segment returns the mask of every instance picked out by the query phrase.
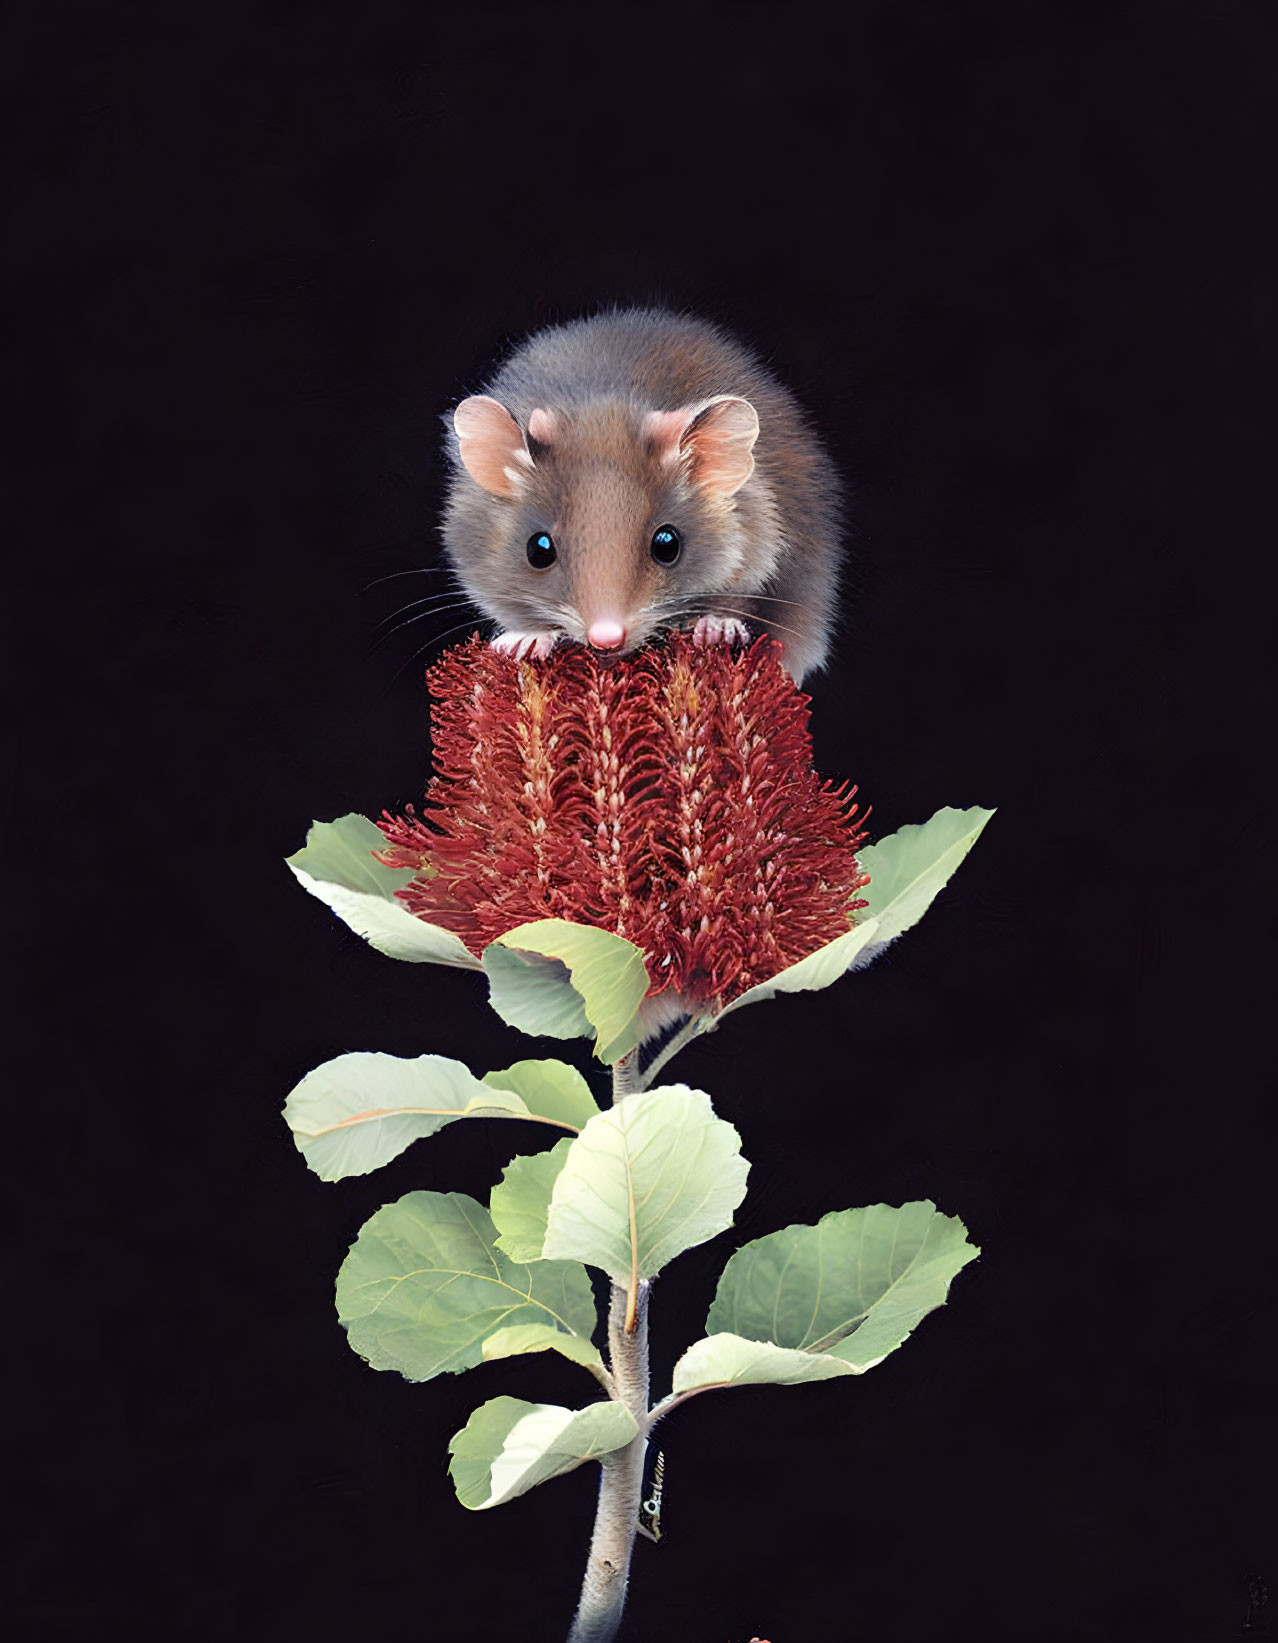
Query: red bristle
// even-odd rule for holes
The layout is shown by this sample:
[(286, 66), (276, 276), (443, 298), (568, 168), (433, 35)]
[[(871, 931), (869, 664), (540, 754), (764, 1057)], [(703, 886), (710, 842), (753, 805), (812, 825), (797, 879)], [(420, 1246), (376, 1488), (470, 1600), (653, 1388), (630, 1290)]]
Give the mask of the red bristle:
[(544, 662), (516, 660), (473, 639), (430, 670), (436, 767), (423, 810), (379, 821), (388, 844), (378, 858), (421, 875), (397, 894), (416, 915), (457, 931), (475, 952), (522, 921), (552, 917), (614, 930), (644, 949), (654, 993), (671, 989), (690, 1005), (715, 1009), (846, 931), (863, 902), (854, 893), (868, 882), (854, 855), (866, 835), (850, 787), (822, 781), (812, 768), (807, 700), (780, 666), (778, 645), (765, 637), (739, 652), (677, 634), (665, 645), (605, 664), (584, 648), (563, 649)]

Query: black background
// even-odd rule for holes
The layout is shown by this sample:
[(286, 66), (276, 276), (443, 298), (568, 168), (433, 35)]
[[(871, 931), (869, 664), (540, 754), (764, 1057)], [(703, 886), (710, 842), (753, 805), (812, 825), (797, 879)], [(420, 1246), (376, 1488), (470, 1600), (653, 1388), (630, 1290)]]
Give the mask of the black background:
[(10, 573), (25, 722), (10, 854), (30, 909), (20, 922), (14, 1151), (24, 1237), (12, 1319), (28, 1378), (13, 1407), (30, 1464), (18, 1481), (17, 1631), (22, 1639), (562, 1638), (573, 1607), (596, 1485), (588, 1468), (490, 1514), (460, 1510), (444, 1470), (446, 1440), (476, 1403), (501, 1392), (561, 1403), (591, 1394), (578, 1369), (541, 1356), (413, 1387), (350, 1354), (331, 1308), (332, 1274), (370, 1211), (419, 1185), (485, 1194), (518, 1141), (512, 1127), (456, 1126), (373, 1177), (325, 1186), (306, 1170), (278, 1116), (292, 1082), (340, 1050), (442, 1051), (484, 1070), (528, 1053), (466, 975), (383, 960), (298, 890), (282, 864), (311, 820), (416, 797), (429, 767), (421, 671), (456, 614), (380, 637), (378, 624), (439, 579), (397, 574), (436, 559), (441, 415), (526, 330), (612, 300), (661, 299), (719, 320), (760, 348), (811, 411), (850, 487), (853, 562), (837, 664), (813, 686), (818, 763), (859, 782), (882, 833), (946, 804), (998, 805), (998, 816), (927, 921), (875, 968), (833, 989), (748, 1011), (676, 1066), (738, 1125), (755, 1170), (736, 1230), (674, 1265), (653, 1301), (656, 1386), (701, 1326), (717, 1270), (734, 1242), (850, 1204), (928, 1196), (965, 1219), (985, 1253), (905, 1348), (861, 1381), (699, 1398), (666, 1424), (668, 1540), (638, 1547), (625, 1637), (672, 1640), (1229, 1638), (1243, 1622), (1249, 1573), (1278, 1582), (1272, 1494), (1272, 1159), (1261, 887), (1274, 837), (1262, 803), (1262, 579), (1272, 548), (1275, 12), (1264, 5), (904, 5), (591, 8), (370, 5), (31, 8), (17, 252), (20, 552)]

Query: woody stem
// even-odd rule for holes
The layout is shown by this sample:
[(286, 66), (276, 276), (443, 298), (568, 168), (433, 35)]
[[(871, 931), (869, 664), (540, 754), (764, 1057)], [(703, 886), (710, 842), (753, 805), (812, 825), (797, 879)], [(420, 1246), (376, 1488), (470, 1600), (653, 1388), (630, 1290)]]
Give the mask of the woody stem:
[[(616, 1396), (631, 1411), (639, 1425), (639, 1432), (627, 1446), (611, 1455), (603, 1463), (594, 1529), (579, 1604), (567, 1643), (612, 1643), (619, 1629), (626, 1598), (630, 1561), (637, 1529), (647, 1444), (649, 1380), (648, 1353), (648, 1285), (639, 1283), (633, 1309), (634, 1327), (626, 1329), (629, 1295), (624, 1286), (612, 1284), (608, 1328), (610, 1362)], [(613, 1067), (613, 1105), (638, 1089), (637, 1058), (634, 1052)]]

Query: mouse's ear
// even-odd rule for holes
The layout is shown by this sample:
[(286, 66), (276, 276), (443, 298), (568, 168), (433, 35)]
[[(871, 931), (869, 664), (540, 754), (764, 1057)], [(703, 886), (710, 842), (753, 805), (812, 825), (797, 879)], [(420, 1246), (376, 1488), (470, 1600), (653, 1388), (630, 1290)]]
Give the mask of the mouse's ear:
[(512, 414), (497, 401), (487, 396), (473, 396), (463, 401), (454, 412), (453, 424), (458, 440), (461, 460), (471, 477), (492, 495), (508, 498), (517, 494), (523, 475), (534, 466), (522, 433)]
[(691, 480), (706, 490), (727, 498), (749, 480), (755, 466), (752, 451), (760, 430), (756, 408), (746, 399), (722, 394), (709, 401), (677, 411), (649, 413), (646, 424), (647, 431), (665, 462), (687, 461)]

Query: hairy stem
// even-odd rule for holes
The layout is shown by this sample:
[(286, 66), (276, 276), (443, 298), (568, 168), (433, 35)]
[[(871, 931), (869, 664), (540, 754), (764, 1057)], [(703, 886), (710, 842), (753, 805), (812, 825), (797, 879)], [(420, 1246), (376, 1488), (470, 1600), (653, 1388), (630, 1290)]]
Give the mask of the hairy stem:
[(706, 1018), (694, 1016), (685, 1022), (644, 1070), (641, 1082), (641, 1088), (649, 1088), (657, 1073), (694, 1038), (706, 1031), (714, 1030)]
[[(608, 1327), (609, 1353), (615, 1394), (638, 1420), (640, 1431), (628, 1446), (612, 1455), (603, 1464), (595, 1522), (580, 1600), (568, 1643), (611, 1643), (619, 1628), (626, 1598), (630, 1561), (637, 1529), (647, 1445), (649, 1381), (648, 1350), (648, 1284), (640, 1283), (632, 1302), (625, 1287), (612, 1285)], [(633, 1053), (614, 1067), (614, 1105), (638, 1088), (637, 1058)]]

